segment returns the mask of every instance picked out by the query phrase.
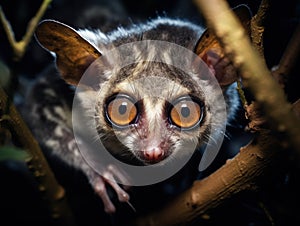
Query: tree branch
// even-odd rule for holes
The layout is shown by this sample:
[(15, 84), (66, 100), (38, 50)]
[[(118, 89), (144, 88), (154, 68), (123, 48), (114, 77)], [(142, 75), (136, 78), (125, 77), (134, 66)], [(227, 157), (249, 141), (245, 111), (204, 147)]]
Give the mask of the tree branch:
[(257, 183), (264, 178), (269, 173), (273, 175), (274, 171), (272, 171), (281, 159), (280, 156), (280, 152), (278, 149), (278, 143), (272, 139), (266, 134), (258, 134), (258, 139), (247, 146), (241, 149), (240, 153), (231, 160), (228, 160), (226, 164), (208, 177), (200, 181), (196, 181), (192, 187), (180, 195), (163, 209), (144, 217), (138, 219), (135, 223), (129, 225), (140, 226), (158, 226), (181, 225), (186, 225), (204, 214), (207, 214), (209, 210), (219, 206), (229, 199), (240, 192), (256, 188)]
[[(49, 209), (54, 225), (62, 225), (73, 226), (75, 223), (71, 210), (69, 208), (65, 195), (64, 189), (59, 185), (44, 156), (37, 142), (33, 136), (20, 115), (2, 88), (0, 86), (0, 128), (1, 134), (9, 134), (12, 141), (30, 154), (30, 158), (26, 160), (29, 170), (31, 171), (38, 183), (38, 188), (40, 191), (42, 196), (48, 204)], [(26, 32), (21, 41), (17, 42), (15, 39), (14, 33), (9, 22), (6, 18), (0, 5), (0, 19), (4, 27), (9, 42), (14, 52), (14, 60), (19, 62), (22, 58), (30, 41), (38, 23), (52, 0), (44, 0), (37, 13), (29, 22)], [(5, 142), (5, 140), (1, 140), (1, 144)]]
[(65, 196), (64, 190), (57, 182), (37, 142), (24, 122), (14, 106), (10, 101), (2, 88), (0, 86), (0, 128), (5, 128), (10, 131), (12, 135), (12, 139), (28, 152), (31, 157), (26, 161), (29, 169), (33, 174), (38, 182), (41, 193), (45, 200), (48, 202), (51, 215), (54, 221), (55, 225), (74, 225), (73, 217), (67, 203)]
[(23, 56), (35, 30), (37, 25), (41, 18), (44, 14), (48, 6), (51, 2), (53, 0), (44, 0), (36, 15), (31, 19), (29, 23), (25, 34), (22, 39), (22, 40), (17, 42), (15, 39), (14, 33), (9, 22), (6, 18), (1, 6), (0, 7), (0, 19), (2, 23), (7, 36), (8, 40), (10, 44), (13, 49), (14, 55), (14, 60), (19, 61)]
[(273, 68), (272, 74), (273, 76), (282, 87), (283, 89), (287, 79), (287, 77), (290, 73), (298, 58), (300, 51), (300, 24), (298, 24), (292, 37), (280, 61), (278, 66), (274, 69)]
[(251, 38), (253, 45), (259, 53), (262, 58), (263, 60), (264, 58), (264, 48), (263, 39), (265, 19), (266, 18), (270, 3), (269, 4), (269, 0), (262, 0), (258, 10), (251, 20)]
[(196, 0), (197, 4), (207, 21), (208, 26), (212, 29), (219, 40), (224, 47), (226, 53), (240, 73), (242, 78), (244, 87), (250, 90), (258, 104), (260, 105), (268, 120), (269, 124), (274, 131), (281, 135), (282, 139), (287, 141), (285, 144), (297, 150), (297, 154), (300, 160), (300, 121), (292, 111), (292, 107), (290, 103), (287, 102), (284, 92), (273, 78), (260, 55), (258, 53), (253, 47), (243, 28), (238, 20), (227, 4), (224, 0), (213, 0), (209, 1), (200, 0)]
[[(224, 46), (226, 54), (229, 56), (236, 67), (241, 72), (244, 86), (250, 90), (257, 101), (255, 105), (251, 104), (246, 110), (251, 122), (250, 126), (253, 131), (256, 131), (255, 139), (249, 144), (241, 149), (239, 153), (232, 160), (228, 160), (225, 165), (206, 178), (200, 181), (196, 181), (192, 187), (185, 192), (181, 194), (173, 201), (159, 211), (137, 219), (134, 223), (129, 225), (139, 226), (170, 225), (186, 225), (190, 222), (206, 214), (212, 209), (222, 204), (227, 200), (237, 194), (247, 190), (252, 190), (263, 183), (268, 174), (274, 174), (274, 169), (278, 169), (283, 162), (284, 148), (292, 147), (299, 151), (300, 137), (300, 129), (299, 122), (296, 116), (292, 111), (292, 107), (285, 99), (284, 93), (273, 79), (260, 54), (256, 52), (238, 21), (225, 2), (221, 0), (203, 1), (205, 0), (195, 0), (204, 16), (207, 20), (208, 26), (214, 30), (218, 38)], [(263, 129), (268, 127), (274, 123), (275, 132), (286, 135), (282, 138), (278, 139), (274, 135), (274, 131)], [(261, 117), (260, 110), (262, 110), (264, 117)], [(258, 106), (259, 110), (252, 106)], [(290, 141), (290, 145), (286, 144)]]
[[(206, 218), (210, 210), (221, 205), (234, 196), (244, 191), (254, 190), (259, 186), (263, 186), (268, 176), (276, 174), (276, 169), (281, 169), (281, 165), (287, 162), (283, 157), (285, 153), (278, 140), (273, 137), (272, 131), (264, 129), (266, 121), (259, 113), (259, 111), (253, 103), (247, 109), (247, 113), (250, 117), (252, 124), (252, 129), (257, 131), (256, 138), (247, 145), (241, 148), (239, 153), (232, 159), (227, 161), (225, 165), (203, 180), (196, 181), (192, 187), (183, 193), (162, 209), (158, 211), (139, 218), (133, 223), (127, 224), (131, 226), (160, 226), (183, 225), (187, 225), (194, 220), (200, 217)], [(293, 109), (296, 114), (300, 116), (300, 100), (293, 104)]]

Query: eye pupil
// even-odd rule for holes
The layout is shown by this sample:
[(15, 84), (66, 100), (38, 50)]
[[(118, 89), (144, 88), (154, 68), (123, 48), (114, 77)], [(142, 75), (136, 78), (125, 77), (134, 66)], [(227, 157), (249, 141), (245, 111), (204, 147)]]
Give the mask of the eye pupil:
[(127, 111), (127, 104), (128, 103), (124, 102), (119, 106), (119, 109), (118, 110), (121, 115), (124, 115)]
[(187, 104), (183, 104), (181, 107), (181, 113), (182, 117), (186, 118), (190, 116), (190, 108), (189, 110), (188, 106), (185, 105)]

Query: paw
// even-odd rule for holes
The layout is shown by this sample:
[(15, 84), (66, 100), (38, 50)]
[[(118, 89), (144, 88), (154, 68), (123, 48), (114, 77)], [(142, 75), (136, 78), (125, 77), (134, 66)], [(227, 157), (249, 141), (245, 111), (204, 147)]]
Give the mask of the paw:
[(104, 206), (104, 211), (107, 213), (114, 213), (116, 210), (115, 206), (112, 202), (111, 199), (108, 194), (107, 185), (111, 186), (111, 187), (116, 193), (119, 201), (122, 202), (126, 202), (134, 211), (134, 207), (129, 203), (130, 195), (124, 190), (129, 188), (126, 186), (121, 187), (116, 181), (116, 178), (123, 183), (128, 184), (128, 179), (125, 174), (121, 172), (115, 167), (111, 165), (109, 165), (102, 175), (100, 175), (95, 172), (93, 174), (92, 179), (90, 176), (90, 181), (95, 192), (98, 194), (102, 201)]

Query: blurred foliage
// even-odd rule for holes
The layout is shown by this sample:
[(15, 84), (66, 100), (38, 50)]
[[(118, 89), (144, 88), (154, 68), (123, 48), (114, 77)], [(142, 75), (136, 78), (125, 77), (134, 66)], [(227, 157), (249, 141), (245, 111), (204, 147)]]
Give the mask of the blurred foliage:
[(25, 151), (21, 149), (15, 147), (9, 146), (4, 146), (0, 147), (0, 161), (16, 160), (17, 161), (25, 161), (30, 157), (28, 153)]

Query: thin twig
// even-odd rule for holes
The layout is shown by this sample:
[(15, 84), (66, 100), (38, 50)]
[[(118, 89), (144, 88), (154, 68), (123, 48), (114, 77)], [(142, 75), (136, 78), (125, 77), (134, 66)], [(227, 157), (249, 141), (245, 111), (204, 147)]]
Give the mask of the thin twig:
[(279, 63), (279, 64), (272, 72), (273, 77), (277, 80), (280, 85), (281, 85), (283, 89), (288, 78), (286, 77), (289, 75), (297, 60), (300, 52), (300, 24), (298, 24), (292, 37), (290, 40), (288, 45)]
[(2, 23), (7, 36), (9, 42), (13, 50), (14, 54), (14, 60), (16, 61), (20, 61), (23, 56), (36, 28), (41, 18), (44, 14), (48, 6), (51, 2), (53, 0), (44, 0), (37, 13), (30, 21), (27, 28), (26, 32), (22, 39), (23, 40), (17, 41), (15, 40), (15, 36), (12, 28), (9, 21), (6, 18), (1, 6), (0, 7), (0, 19)]
[(14, 47), (16, 41), (15, 40), (14, 32), (12, 30), (11, 26), (9, 22), (6, 18), (1, 6), (0, 4), (0, 18), (4, 28), (4, 32), (5, 31), (9, 42), (12, 47)]
[(273, 218), (270, 212), (266, 206), (265, 206), (263, 202), (259, 202), (260, 209), (261, 208), (262, 208), (265, 214), (271, 225), (271, 226), (275, 226), (275, 223)]
[(256, 14), (252, 17), (251, 22), (251, 38), (253, 45), (259, 53), (262, 58), (263, 60), (264, 58), (264, 49), (263, 36), (265, 28), (264, 29), (265, 22), (265, 18), (266, 20), (268, 10), (270, 5), (269, 0), (262, 0), (260, 4), (259, 8)]

